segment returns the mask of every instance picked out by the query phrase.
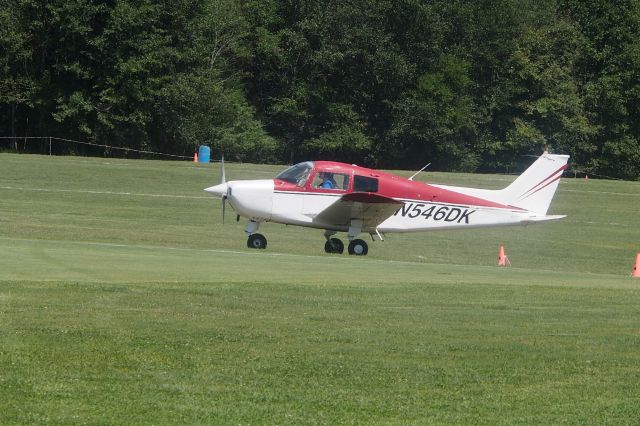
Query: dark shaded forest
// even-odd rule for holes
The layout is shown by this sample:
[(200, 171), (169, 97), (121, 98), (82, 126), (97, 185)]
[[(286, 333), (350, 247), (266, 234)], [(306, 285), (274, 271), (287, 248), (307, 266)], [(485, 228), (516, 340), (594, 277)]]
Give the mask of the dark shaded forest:
[(571, 154), (575, 167), (586, 172), (627, 179), (640, 179), (640, 2), (634, 0), (604, 1), (556, 0), (345, 0), (105, 0), (0, 0), (0, 136), (56, 136), (110, 145), (188, 155), (203, 143), (232, 160), (290, 163), (305, 159), (331, 159), (371, 166), (416, 169), (430, 161), (434, 170), (465, 171), (504, 171), (522, 162), (523, 156), (539, 154), (546, 148), (552, 152)]

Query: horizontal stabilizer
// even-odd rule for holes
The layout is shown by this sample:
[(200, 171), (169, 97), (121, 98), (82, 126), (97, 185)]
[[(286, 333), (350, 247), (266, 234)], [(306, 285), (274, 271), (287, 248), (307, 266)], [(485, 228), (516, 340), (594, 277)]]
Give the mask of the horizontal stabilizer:
[(546, 221), (555, 220), (561, 219), (566, 217), (566, 215), (545, 215), (543, 216), (533, 216), (524, 221), (525, 223), (528, 222), (534, 223)]

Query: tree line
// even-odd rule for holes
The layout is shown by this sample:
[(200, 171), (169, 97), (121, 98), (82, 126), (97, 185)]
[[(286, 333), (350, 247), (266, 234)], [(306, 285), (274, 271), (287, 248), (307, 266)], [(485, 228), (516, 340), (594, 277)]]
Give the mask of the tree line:
[(640, 2), (631, 0), (319, 0), (0, 0), (0, 136), (57, 136), (131, 148), (187, 155), (203, 144), (238, 161), (293, 163), (305, 159), (333, 159), (373, 166), (415, 169), (430, 161), (434, 169), (465, 171), (504, 171), (523, 163), (523, 156), (540, 154), (544, 149), (571, 155), (577, 169), (624, 179), (640, 179)]

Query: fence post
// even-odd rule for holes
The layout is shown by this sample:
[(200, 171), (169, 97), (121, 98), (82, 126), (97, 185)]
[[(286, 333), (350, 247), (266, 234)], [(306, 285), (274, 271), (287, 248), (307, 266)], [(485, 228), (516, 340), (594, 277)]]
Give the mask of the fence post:
[(53, 155), (52, 154), (51, 143), (51, 139), (52, 139), (50, 135), (49, 137), (49, 156)]

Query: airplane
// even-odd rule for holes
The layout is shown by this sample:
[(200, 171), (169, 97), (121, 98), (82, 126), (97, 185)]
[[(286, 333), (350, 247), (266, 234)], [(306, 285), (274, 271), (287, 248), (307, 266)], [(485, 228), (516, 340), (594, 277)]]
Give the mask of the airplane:
[(560, 219), (565, 215), (546, 215), (570, 156), (544, 153), (505, 189), (493, 190), (425, 183), (413, 180), (417, 173), (408, 178), (377, 170), (333, 161), (305, 161), (289, 167), (271, 179), (225, 181), (224, 160), (221, 165), (221, 183), (204, 190), (222, 199), (223, 222), (227, 201), (237, 213), (237, 221), (241, 216), (248, 219), (245, 230), (248, 248), (263, 249), (267, 247), (267, 237), (257, 232), (262, 221), (324, 229), (325, 253), (344, 253), (344, 243), (333, 235), (339, 232), (346, 232), (349, 243), (347, 248), (350, 255), (363, 256), (368, 254), (368, 243), (357, 237), (367, 232), (375, 242), (375, 235), (383, 242), (385, 234), (507, 225), (528, 224)]

